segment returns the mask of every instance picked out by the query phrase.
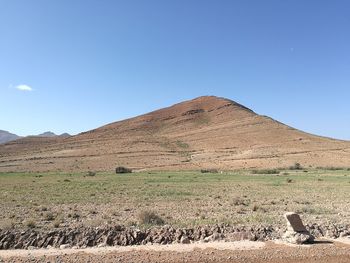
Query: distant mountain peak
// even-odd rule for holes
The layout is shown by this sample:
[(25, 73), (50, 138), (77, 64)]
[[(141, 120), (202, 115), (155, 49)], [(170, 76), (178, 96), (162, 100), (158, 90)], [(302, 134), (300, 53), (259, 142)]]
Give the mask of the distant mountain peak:
[(21, 138), (21, 137), (17, 135), (4, 130), (0, 130), (0, 144), (5, 143)]
[(59, 136), (54, 133), (50, 131), (48, 131), (43, 133), (42, 133), (36, 136), (41, 137), (54, 137)]
[[(0, 144), (1, 144), (7, 143), (18, 139), (25, 138), (17, 135), (4, 130), (0, 130)], [(57, 137), (66, 138), (71, 136), (71, 135), (67, 133), (63, 133), (59, 135), (57, 135), (54, 133), (50, 131), (49, 131), (36, 135), (31, 135), (26, 137), (37, 137), (50, 138)]]

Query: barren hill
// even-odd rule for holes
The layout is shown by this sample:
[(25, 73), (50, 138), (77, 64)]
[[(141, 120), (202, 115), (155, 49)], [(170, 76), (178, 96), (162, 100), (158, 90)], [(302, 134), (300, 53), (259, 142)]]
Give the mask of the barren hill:
[(350, 167), (350, 142), (335, 140), (308, 134), (285, 125), (267, 117), (256, 114), (251, 110), (239, 104), (227, 99), (210, 96), (206, 96), (187, 101), (137, 117), (109, 124), (90, 131), (66, 138), (59, 137), (45, 138), (23, 138), (0, 146), (0, 171), (59, 171), (111, 170), (118, 165), (122, 165), (137, 169), (145, 169), (154, 170), (214, 168), (224, 169), (249, 168), (286, 167), (298, 162), (305, 166), (337, 166)]
[(17, 135), (9, 132), (8, 131), (0, 130), (0, 144), (15, 140), (20, 138), (21, 137)]

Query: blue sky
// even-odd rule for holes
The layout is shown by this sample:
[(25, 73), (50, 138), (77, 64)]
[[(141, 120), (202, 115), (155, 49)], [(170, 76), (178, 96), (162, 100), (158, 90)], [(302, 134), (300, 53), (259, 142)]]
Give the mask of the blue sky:
[(311, 133), (350, 140), (350, 30), (350, 1), (344, 0), (263, 0), (218, 0), (168, 0), (130, 0), (124, 1), (72, 0), (0, 0), (0, 128), (22, 135), (35, 134), (49, 130), (59, 133), (68, 132), (73, 134), (95, 128), (108, 123), (134, 116), (202, 95), (215, 95), (229, 98), (245, 105), (260, 114), (267, 115), (287, 124)]

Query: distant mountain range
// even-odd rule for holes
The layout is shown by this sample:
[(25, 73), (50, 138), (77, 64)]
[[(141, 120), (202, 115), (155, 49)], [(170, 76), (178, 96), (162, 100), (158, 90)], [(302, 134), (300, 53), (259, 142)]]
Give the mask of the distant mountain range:
[[(0, 130), (0, 144), (6, 143), (12, 141), (22, 138), (24, 137), (22, 137), (4, 130)], [(30, 137), (67, 137), (71, 136), (70, 134), (66, 133), (60, 134), (62, 135), (57, 135), (54, 133), (50, 131), (48, 131), (38, 135), (30, 135)]]
[(8, 132), (9, 131), (0, 130), (0, 144), (3, 143), (4, 143), (15, 140), (21, 138), (21, 137), (15, 134)]

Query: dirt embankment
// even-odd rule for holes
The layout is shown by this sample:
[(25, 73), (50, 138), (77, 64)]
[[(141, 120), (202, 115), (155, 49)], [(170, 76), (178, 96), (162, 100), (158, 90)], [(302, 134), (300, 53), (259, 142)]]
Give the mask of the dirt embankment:
[[(112, 227), (64, 229), (45, 231), (30, 229), (25, 231), (15, 230), (4, 230), (0, 231), (0, 249), (17, 249), (40, 248), (54, 247), (59, 248), (60, 246), (81, 248), (99, 246), (124, 246), (154, 244), (187, 244), (199, 241), (203, 242), (248, 240), (253, 241), (266, 241), (279, 239), (286, 229), (269, 226), (243, 227), (245, 226), (232, 226), (224, 224), (210, 226), (200, 226), (193, 228), (176, 228), (169, 226), (158, 227), (142, 230), (132, 227), (116, 226)], [(350, 235), (350, 226), (338, 225), (321, 226), (316, 224), (306, 226), (315, 237), (325, 237), (336, 238)]]

